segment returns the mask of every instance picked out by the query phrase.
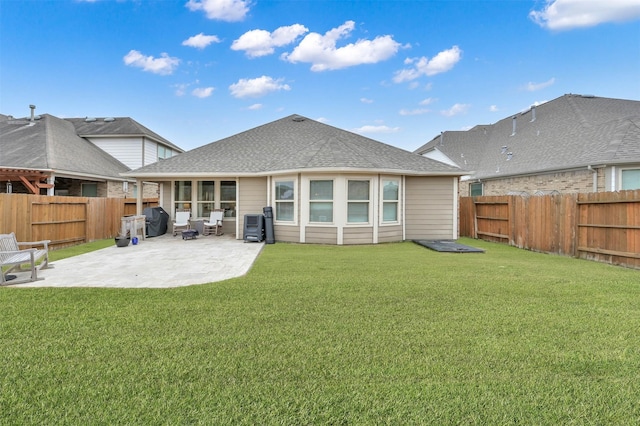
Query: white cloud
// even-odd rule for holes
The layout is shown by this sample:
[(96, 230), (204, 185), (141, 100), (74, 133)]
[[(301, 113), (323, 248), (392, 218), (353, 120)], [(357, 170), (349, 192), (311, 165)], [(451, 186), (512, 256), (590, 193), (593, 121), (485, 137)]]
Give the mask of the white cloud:
[(315, 120), (322, 123), (328, 123), (329, 121), (330, 120), (325, 117), (320, 117)]
[(212, 95), (214, 90), (216, 90), (212, 87), (208, 87), (204, 88), (196, 88), (190, 93), (195, 96), (199, 98), (206, 98)]
[(442, 110), (441, 113), (443, 116), (450, 117), (466, 113), (469, 109), (472, 106), (468, 104), (463, 104), (455, 103), (450, 109), (446, 110)]
[(253, 104), (247, 108), (250, 110), (258, 110), (263, 108), (263, 104), (257, 103), (255, 104)]
[(265, 30), (252, 30), (245, 33), (232, 43), (231, 50), (241, 50), (245, 51), (246, 55), (253, 58), (268, 55), (274, 53), (274, 48), (289, 44), (296, 40), (299, 36), (308, 32), (309, 30), (301, 24), (295, 24), (293, 25), (280, 27), (271, 33)]
[(217, 36), (213, 35), (204, 35), (202, 32), (194, 36), (190, 37), (186, 40), (182, 42), (182, 45), (202, 49), (213, 43), (220, 43), (221, 41)]
[(364, 98), (364, 97), (360, 99), (361, 103), (370, 104), (372, 104), (374, 101), (372, 99)]
[(432, 104), (438, 100), (435, 98), (430, 98), (432, 97), (428, 98), (427, 98), (421, 101), (419, 104), (420, 105), (424, 106)]
[(349, 35), (353, 30), (356, 24), (352, 21), (348, 21), (342, 25), (328, 31), (323, 35), (316, 33), (309, 33), (292, 52), (283, 54), (281, 58), (292, 63), (301, 62), (312, 64), (311, 71), (323, 71), (340, 69), (363, 64), (371, 64), (386, 60), (396, 54), (400, 46), (390, 35), (379, 36), (372, 40), (361, 39), (341, 47), (336, 46), (337, 41)]
[(401, 130), (399, 127), (389, 127), (385, 125), (380, 125), (376, 126), (372, 125), (366, 125), (352, 130), (356, 133), (395, 133)]
[(185, 6), (192, 11), (203, 11), (208, 19), (232, 22), (242, 21), (245, 17), (249, 10), (249, 2), (244, 0), (189, 0)]
[(551, 79), (545, 82), (539, 83), (529, 82), (524, 86), (524, 90), (529, 91), (537, 91), (548, 87), (554, 84), (555, 82), (555, 78), (551, 78)]
[(492, 112), (497, 112), (499, 111), (499, 107), (498, 109), (497, 105), (492, 105), (489, 107), (489, 111)]
[(640, 19), (640, 0), (609, 0), (605, 1), (591, 0), (547, 0), (544, 9), (531, 11), (529, 16), (534, 22), (542, 27), (553, 30), (568, 30), (576, 28), (590, 27), (609, 22), (621, 22)]
[(399, 114), (403, 116), (421, 115), (424, 114), (431, 112), (431, 110), (425, 108), (421, 108), (419, 109), (415, 109), (411, 110), (403, 109), (399, 111)]
[(162, 75), (168, 75), (172, 74), (179, 64), (180, 60), (174, 57), (170, 57), (167, 53), (162, 53), (160, 58), (155, 58), (152, 56), (146, 56), (136, 50), (131, 50), (128, 54), (123, 57), (124, 63), (129, 66), (137, 67), (149, 72)]
[(431, 76), (451, 70), (461, 59), (462, 55), (462, 51), (458, 46), (454, 46), (450, 49), (446, 50), (440, 52), (430, 60), (426, 57), (416, 58), (409, 58), (404, 61), (405, 65), (411, 65), (413, 66), (396, 72), (393, 78), (393, 82), (400, 83), (414, 80), (424, 75)]
[(236, 83), (229, 86), (232, 95), (237, 98), (254, 97), (260, 97), (276, 91), (285, 90), (291, 90), (290, 86), (281, 83), (282, 79), (274, 79), (271, 77), (264, 76), (254, 79), (241, 79)]

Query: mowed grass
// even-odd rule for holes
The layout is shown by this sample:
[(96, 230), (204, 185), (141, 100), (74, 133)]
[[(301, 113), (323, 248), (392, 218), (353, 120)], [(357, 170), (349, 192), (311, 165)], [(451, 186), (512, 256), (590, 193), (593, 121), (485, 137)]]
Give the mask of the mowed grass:
[(411, 243), (347, 247), (279, 244), (266, 246), (248, 276), (218, 283), (175, 289), (0, 289), (0, 424), (503, 424), (640, 424), (640, 271), (562, 257), (529, 252), (480, 241), (461, 241), (488, 250), (483, 254), (440, 254)]

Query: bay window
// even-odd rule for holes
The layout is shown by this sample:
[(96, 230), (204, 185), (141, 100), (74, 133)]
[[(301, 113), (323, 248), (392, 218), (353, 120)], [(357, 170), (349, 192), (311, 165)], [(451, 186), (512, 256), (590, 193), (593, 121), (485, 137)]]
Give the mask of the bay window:
[(347, 205), (347, 223), (369, 223), (370, 183), (368, 180), (349, 180), (347, 185), (347, 196), (348, 200)]
[(316, 222), (329, 223), (333, 222), (333, 180), (310, 180), (310, 194), (309, 217), (309, 222)]

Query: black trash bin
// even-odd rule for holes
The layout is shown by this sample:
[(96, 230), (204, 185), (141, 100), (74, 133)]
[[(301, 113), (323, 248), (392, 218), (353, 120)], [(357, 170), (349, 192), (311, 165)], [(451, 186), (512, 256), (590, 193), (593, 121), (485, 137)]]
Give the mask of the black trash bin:
[(265, 233), (265, 240), (266, 244), (275, 244), (274, 228), (273, 217), (273, 212), (272, 207), (268, 206), (263, 208), (264, 221)]
[(146, 227), (146, 236), (151, 237), (163, 235), (167, 232), (169, 218), (169, 214), (161, 207), (148, 207), (143, 210), (143, 213), (146, 217), (145, 223)]

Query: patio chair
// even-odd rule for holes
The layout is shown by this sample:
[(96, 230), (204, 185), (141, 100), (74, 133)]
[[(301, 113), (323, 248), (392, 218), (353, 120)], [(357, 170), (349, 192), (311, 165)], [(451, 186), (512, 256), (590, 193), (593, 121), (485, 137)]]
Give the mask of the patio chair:
[(224, 209), (216, 209), (211, 212), (210, 217), (208, 222), (205, 221), (203, 225), (203, 235), (209, 235), (213, 232), (215, 236), (223, 235), (222, 230), (223, 221), (224, 215)]
[(177, 235), (178, 231), (186, 230), (190, 229), (190, 214), (191, 214), (190, 210), (176, 210), (175, 218), (172, 222), (173, 226), (173, 236)]

